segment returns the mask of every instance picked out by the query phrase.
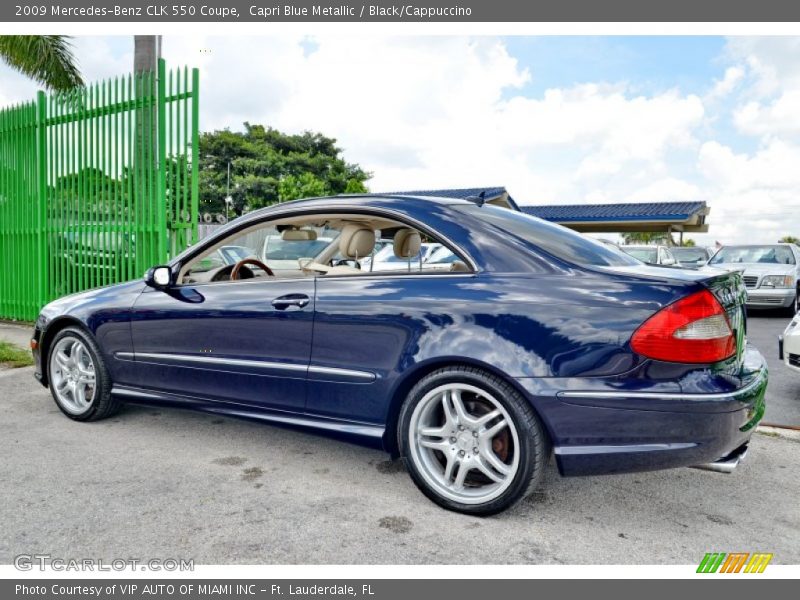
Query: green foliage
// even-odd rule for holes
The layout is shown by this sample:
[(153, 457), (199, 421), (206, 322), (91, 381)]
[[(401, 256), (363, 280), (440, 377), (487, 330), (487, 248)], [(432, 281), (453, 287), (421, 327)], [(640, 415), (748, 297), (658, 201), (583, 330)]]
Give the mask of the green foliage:
[(689, 238), (685, 238), (681, 244), (681, 246), (686, 247), (696, 247), (696, 243), (693, 239)]
[(798, 244), (799, 241), (800, 243), (800, 238), (795, 237), (791, 235), (787, 235), (782, 237), (779, 241), (779, 242), (786, 243), (791, 243)]
[(0, 58), (13, 68), (37, 82), (55, 91), (66, 91), (84, 85), (73, 54), (69, 37), (60, 35), (29, 35), (27, 36), (0, 36)]
[(236, 214), (276, 203), (307, 197), (345, 193), (363, 193), (368, 191), (365, 182), (372, 176), (359, 166), (345, 161), (334, 139), (326, 137), (319, 133), (286, 134), (271, 128), (245, 123), (245, 132), (233, 132), (227, 129), (202, 134), (200, 140), (199, 187), (201, 212), (225, 212), (224, 200), (227, 192), (227, 174), (230, 161), (230, 192), (233, 202), (233, 209)]
[(633, 232), (621, 234), (625, 243), (626, 244), (640, 244), (661, 243), (665, 242), (667, 238), (667, 234), (663, 232)]
[(30, 366), (34, 364), (32, 356), (30, 352), (19, 348), (7, 342), (0, 341), (0, 365), (14, 368)]

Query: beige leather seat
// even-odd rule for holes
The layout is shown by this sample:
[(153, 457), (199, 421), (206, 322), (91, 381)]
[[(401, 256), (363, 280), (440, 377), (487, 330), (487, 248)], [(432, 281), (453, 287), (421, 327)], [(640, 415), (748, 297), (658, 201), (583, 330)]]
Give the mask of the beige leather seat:
[(312, 241), (317, 239), (316, 231), (304, 229), (287, 229), (281, 234), (281, 239), (285, 241)]
[(410, 261), (420, 252), (421, 244), (421, 235), (416, 231), (409, 228), (398, 229), (394, 236), (393, 243), (393, 248), (395, 257), (408, 260), (408, 270), (410, 271), (412, 266)]
[[(350, 260), (357, 260), (369, 256), (372, 252), (374, 248), (376, 239), (374, 230), (368, 227), (357, 224), (347, 224), (342, 229), (339, 238), (339, 251), (343, 258)], [(331, 267), (325, 275), (362, 274), (361, 270), (357, 268), (345, 265)]]

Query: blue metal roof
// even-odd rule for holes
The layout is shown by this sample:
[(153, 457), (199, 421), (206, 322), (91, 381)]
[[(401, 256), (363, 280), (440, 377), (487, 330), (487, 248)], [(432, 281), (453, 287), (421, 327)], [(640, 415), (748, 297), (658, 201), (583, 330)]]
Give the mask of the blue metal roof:
[(692, 202), (665, 202), (609, 204), (565, 205), (543, 205), (521, 206), (521, 210), (526, 213), (546, 220), (560, 223), (577, 222), (651, 221), (686, 221), (706, 208), (706, 203), (702, 201)]

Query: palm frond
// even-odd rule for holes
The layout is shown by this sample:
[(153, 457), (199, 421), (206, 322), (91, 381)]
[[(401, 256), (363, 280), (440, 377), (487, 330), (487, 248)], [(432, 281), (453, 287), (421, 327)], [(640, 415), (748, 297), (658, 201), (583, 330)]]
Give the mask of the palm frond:
[(48, 36), (0, 36), (0, 58), (13, 68), (54, 91), (65, 91), (83, 85), (83, 81), (74, 56), (69, 36), (50, 35)]

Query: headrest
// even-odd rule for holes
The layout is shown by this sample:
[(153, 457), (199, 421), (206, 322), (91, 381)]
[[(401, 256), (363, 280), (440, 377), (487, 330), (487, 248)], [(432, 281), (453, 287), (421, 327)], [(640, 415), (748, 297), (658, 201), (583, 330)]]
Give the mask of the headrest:
[(353, 259), (362, 258), (370, 255), (374, 249), (375, 243), (375, 234), (374, 230), (363, 225), (353, 224), (347, 224), (342, 228), (339, 240), (339, 249), (342, 256), (347, 259)]
[(312, 241), (317, 239), (317, 235), (315, 231), (303, 229), (288, 229), (282, 232), (281, 238), (282, 240), (291, 241)]
[(421, 246), (421, 235), (416, 231), (409, 228), (404, 228), (397, 231), (394, 236), (393, 243), (394, 253), (396, 257), (409, 259), (414, 257), (419, 253)]

